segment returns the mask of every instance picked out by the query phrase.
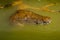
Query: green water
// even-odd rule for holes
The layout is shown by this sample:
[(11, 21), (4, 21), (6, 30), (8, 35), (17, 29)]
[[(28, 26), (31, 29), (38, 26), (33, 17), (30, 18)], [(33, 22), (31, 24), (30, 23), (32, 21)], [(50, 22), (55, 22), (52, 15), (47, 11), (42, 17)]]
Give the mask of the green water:
[[(60, 40), (60, 21), (59, 16), (60, 18), (60, 13), (44, 12), (42, 11), (29, 9), (29, 10), (33, 10), (32, 11), (37, 13), (38, 14), (51, 17), (52, 23), (47, 25), (26, 25), (23, 27), (17, 26), (13, 26), (9, 24), (9, 17), (16, 11), (16, 7), (7, 7), (9, 8), (0, 9), (0, 40)], [(47, 4), (49, 3), (45, 1), (40, 1), (40, 2), (36, 0), (30, 1), (32, 0), (27, 1), (29, 0), (24, 0), (24, 3), (28, 4), (34, 7), (39, 7), (40, 5), (40, 7)], [(51, 9), (55, 10), (59, 10), (60, 9), (60, 5), (58, 2), (56, 6), (50, 7)]]

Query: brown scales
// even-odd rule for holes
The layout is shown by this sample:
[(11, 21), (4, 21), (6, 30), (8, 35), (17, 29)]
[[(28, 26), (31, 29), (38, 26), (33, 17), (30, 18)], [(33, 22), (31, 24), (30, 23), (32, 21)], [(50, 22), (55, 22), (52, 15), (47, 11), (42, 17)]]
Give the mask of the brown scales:
[[(20, 21), (19, 19), (25, 19), (25, 18), (28, 18), (25, 20), (34, 22), (36, 20), (36, 22), (38, 23), (37, 21), (39, 20), (39, 21), (47, 21), (47, 20), (50, 20), (50, 17), (47, 17), (47, 16), (42, 16), (42, 15), (37, 14), (31, 11), (27, 11), (27, 10), (17, 10), (17, 12), (10, 17), (10, 20), (12, 23), (15, 23), (16, 22), (16, 20), (19, 20)], [(29, 19), (29, 20), (28, 20)], [(21, 20), (22, 21), (22, 20)]]

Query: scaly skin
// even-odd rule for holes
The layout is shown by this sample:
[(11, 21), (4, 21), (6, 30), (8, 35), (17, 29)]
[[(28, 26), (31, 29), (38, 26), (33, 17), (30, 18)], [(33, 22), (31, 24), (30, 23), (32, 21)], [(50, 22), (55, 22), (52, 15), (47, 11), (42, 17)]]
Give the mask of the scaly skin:
[(51, 20), (51, 18), (47, 16), (43, 16), (35, 13), (31, 11), (23, 10), (17, 10), (17, 12), (10, 17), (10, 22), (14, 24), (19, 24), (17, 23), (23, 24), (27, 24), (25, 23), (32, 24), (44, 24), (42, 25), (46, 24), (49, 24)]

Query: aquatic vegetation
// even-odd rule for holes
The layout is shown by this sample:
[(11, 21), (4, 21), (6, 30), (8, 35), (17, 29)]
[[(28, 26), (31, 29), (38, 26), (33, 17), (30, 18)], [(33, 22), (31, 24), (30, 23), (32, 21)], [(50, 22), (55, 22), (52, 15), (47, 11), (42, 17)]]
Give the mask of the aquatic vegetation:
[(55, 10), (51, 10), (48, 8), (57, 4), (55, 3), (52, 3), (48, 4), (42, 7), (41, 9), (42, 11), (53, 12), (57, 12)]
[[(50, 3), (41, 7), (34, 7), (30, 5), (25, 4), (22, 0), (17, 0), (11, 3), (9, 3), (3, 6), (0, 5), (0, 8), (6, 8), (12, 6), (17, 6), (17, 8), (18, 10), (23, 9), (23, 10), (26, 9), (30, 8), (30, 9), (42, 11), (47, 12), (53, 12), (58, 13), (60, 11), (52, 10), (48, 7), (55, 6), (56, 6), (56, 3)], [(41, 0), (39, 0), (39, 1), (40, 1)]]
[(57, 13), (59, 11), (53, 10), (52, 10), (48, 7), (55, 6), (56, 6), (56, 3), (50, 3), (45, 5), (41, 7), (34, 7), (26, 4), (22, 1), (14, 1), (12, 4), (12, 6), (17, 6), (15, 5), (19, 6), (17, 8), (18, 10), (23, 9), (23, 10), (26, 9), (30, 8), (30, 9), (42, 11), (47, 12), (53, 12)]
[(19, 25), (24, 24), (44, 24), (42, 25), (51, 23), (51, 18), (47, 16), (43, 16), (35, 13), (31, 11), (25, 10), (18, 10), (15, 12), (16, 13), (9, 17), (11, 18), (9, 19), (12, 24), (16, 24), (18, 25), (21, 24)]

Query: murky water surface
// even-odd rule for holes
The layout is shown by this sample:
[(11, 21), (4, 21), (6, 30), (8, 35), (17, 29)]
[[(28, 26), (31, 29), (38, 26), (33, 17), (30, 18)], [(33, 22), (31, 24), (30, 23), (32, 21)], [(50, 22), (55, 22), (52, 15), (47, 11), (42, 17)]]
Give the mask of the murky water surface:
[[(59, 36), (60, 38), (60, 13), (47, 12), (43, 11), (36, 10), (28, 9), (29, 10), (30, 10), (38, 14), (51, 17), (52, 22), (50, 24), (46, 25), (31, 25), (33, 24), (27, 25), (27, 24), (23, 27), (10, 25), (9, 22), (9, 17), (16, 11), (16, 7), (10, 7), (8, 8), (0, 9), (0, 40), (41, 40), (39, 39), (44, 40), (54, 40), (52, 39), (56, 40), (60, 39)], [(38, 6), (43, 7), (41, 6), (45, 5), (49, 3), (41, 1), (36, 1), (32, 0), (34, 1), (27, 1), (29, 0), (23, 2), (26, 3), (28, 6), (28, 4), (34, 7), (40, 7)], [(58, 3), (54, 6), (49, 8), (55, 10), (59, 10), (60, 8), (60, 4)]]

